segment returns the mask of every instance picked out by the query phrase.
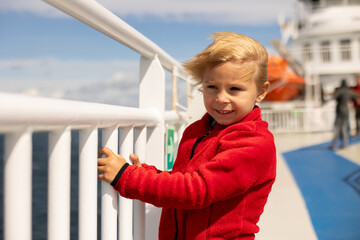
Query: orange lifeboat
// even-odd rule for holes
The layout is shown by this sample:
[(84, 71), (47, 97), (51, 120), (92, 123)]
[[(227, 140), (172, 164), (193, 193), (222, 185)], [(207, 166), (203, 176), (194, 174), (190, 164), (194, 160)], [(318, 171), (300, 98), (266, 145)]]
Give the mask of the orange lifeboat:
[(270, 56), (268, 62), (268, 80), (270, 83), (270, 88), (265, 100), (270, 101), (287, 101), (293, 99), (299, 95), (305, 84), (304, 78), (298, 75), (293, 71), (289, 69), (289, 65), (287, 61), (283, 58), (279, 56)]

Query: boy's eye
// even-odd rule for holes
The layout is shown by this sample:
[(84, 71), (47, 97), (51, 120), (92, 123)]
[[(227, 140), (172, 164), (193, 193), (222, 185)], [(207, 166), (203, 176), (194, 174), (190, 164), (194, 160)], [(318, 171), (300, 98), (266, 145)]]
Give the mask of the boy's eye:
[(213, 85), (208, 85), (207, 88), (211, 89), (215, 89), (217, 87)]
[(240, 91), (242, 89), (238, 87), (231, 87), (230, 91), (231, 90), (236, 91)]

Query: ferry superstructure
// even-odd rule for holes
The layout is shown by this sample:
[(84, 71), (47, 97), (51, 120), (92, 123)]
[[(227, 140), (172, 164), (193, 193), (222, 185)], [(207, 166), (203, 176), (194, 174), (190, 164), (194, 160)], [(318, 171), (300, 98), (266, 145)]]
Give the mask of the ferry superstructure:
[(273, 129), (279, 131), (324, 131), (332, 130), (334, 118), (334, 103), (331, 99), (331, 95), (342, 79), (346, 80), (350, 86), (356, 84), (355, 77), (360, 74), (360, 0), (298, 0), (295, 5), (295, 11), (291, 18), (279, 17), (279, 22), (282, 36), (276, 47), (282, 56), (291, 60), (295, 69), (299, 66), (305, 80), (305, 85), (303, 98), (297, 100), (280, 103), (263, 104), (265, 108), (269, 108), (270, 116), (266, 119), (275, 121)]
[(300, 0), (297, 5), (295, 17), (289, 21), (282, 21), (282, 43), (287, 46), (291, 54), (303, 67), (305, 71), (307, 83), (307, 100), (319, 103), (320, 91), (322, 85), (325, 94), (330, 93), (338, 84), (342, 79), (346, 79), (350, 85), (355, 83), (355, 76), (360, 74), (360, 0)]

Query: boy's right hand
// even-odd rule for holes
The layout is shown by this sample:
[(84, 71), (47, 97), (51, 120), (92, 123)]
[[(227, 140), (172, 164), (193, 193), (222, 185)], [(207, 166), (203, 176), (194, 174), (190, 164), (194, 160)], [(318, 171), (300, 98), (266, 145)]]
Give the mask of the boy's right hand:
[(112, 182), (121, 168), (126, 164), (126, 160), (121, 156), (112, 152), (112, 150), (107, 147), (102, 147), (99, 151), (100, 156), (101, 155), (105, 155), (105, 157), (99, 158), (98, 159), (98, 174), (99, 172), (98, 178), (107, 182), (110, 183)]
[[(113, 181), (116, 175), (122, 167), (126, 162), (126, 161), (121, 155), (117, 154), (116, 154), (110, 149), (106, 147), (104, 147), (99, 150), (99, 154), (107, 156), (104, 158), (98, 158), (98, 171), (100, 174), (98, 175), (98, 179), (106, 181), (110, 183)], [(138, 166), (139, 167), (143, 166), (141, 164), (138, 156), (132, 153), (131, 153), (129, 157), (132, 163)]]

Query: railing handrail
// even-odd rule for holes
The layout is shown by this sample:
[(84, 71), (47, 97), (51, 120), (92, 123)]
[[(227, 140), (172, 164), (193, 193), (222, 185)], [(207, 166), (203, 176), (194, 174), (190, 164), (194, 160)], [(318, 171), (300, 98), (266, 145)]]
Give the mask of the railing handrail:
[(50, 98), (29, 96), (18, 94), (0, 93), (0, 102), (11, 102), (11, 104), (0, 104), (0, 112), (5, 113), (0, 119), (0, 123), (5, 129), (0, 128), (0, 132), (13, 131), (10, 126), (30, 125), (39, 130), (50, 130), (53, 128), (69, 125), (73, 128), (83, 128), (92, 125), (98, 125), (99, 129), (116, 124), (120, 127), (125, 126), (133, 126), (135, 127), (140, 125), (153, 126), (157, 125), (161, 120), (158, 111), (150, 109), (143, 109), (103, 104)]
[(184, 71), (180, 63), (173, 58), (157, 45), (135, 29), (97, 2), (93, 0), (43, 0), (77, 19), (89, 26), (99, 31), (113, 39), (139, 53), (143, 56), (152, 59), (157, 55), (159, 60), (165, 69), (169, 70), (171, 72), (175, 72), (181, 78), (185, 80), (190, 80), (189, 74)]
[(295, 106), (288, 105), (281, 108), (273, 108), (269, 109), (265, 108), (262, 108), (262, 119), (269, 123), (269, 127), (270, 131), (279, 133), (281, 132), (286, 133), (307, 132), (330, 131), (333, 129), (333, 123), (335, 115), (334, 108), (333, 104), (329, 104), (329, 105), (321, 107), (313, 107), (309, 108), (305, 106)]

